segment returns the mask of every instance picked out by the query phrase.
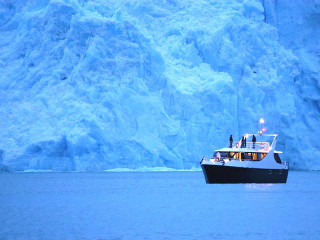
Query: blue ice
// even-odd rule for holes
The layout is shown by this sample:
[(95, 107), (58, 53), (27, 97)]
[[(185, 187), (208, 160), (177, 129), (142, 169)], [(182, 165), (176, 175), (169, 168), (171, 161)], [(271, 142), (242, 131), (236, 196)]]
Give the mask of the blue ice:
[(304, 0), (294, 2), (269, 0), (162, 1), (83, 1), (77, 0), (25, 1), (1, 1), (0, 6), (0, 157), (1, 169), (16, 171), (35, 170), (74, 171), (98, 171), (118, 168), (137, 169), (145, 167), (152, 168), (192, 169), (197, 167), (202, 156), (212, 154), (213, 150), (225, 146), (230, 134), (240, 139), (243, 134), (257, 132), (259, 127), (257, 120), (263, 116), (266, 120), (267, 133), (279, 133), (278, 149), (284, 152), (282, 159), (289, 161), (292, 168), (320, 170), (320, 144), (320, 102), (319, 27), (320, 5), (316, 2)]

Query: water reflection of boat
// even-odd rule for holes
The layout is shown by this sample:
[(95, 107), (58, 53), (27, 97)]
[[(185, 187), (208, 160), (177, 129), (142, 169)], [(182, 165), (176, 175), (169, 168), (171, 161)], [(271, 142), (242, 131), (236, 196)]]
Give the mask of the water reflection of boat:
[[(283, 152), (275, 150), (278, 134), (262, 134), (259, 136), (268, 137), (273, 137), (271, 144), (267, 141), (262, 142), (247, 142), (245, 146), (241, 140), (234, 145), (232, 144), (226, 148), (219, 149), (214, 152), (214, 156), (208, 160), (204, 158), (200, 163), (207, 183), (286, 183), (288, 175), (289, 163), (281, 161), (279, 154)], [(253, 134), (246, 134), (246, 139), (253, 136)]]

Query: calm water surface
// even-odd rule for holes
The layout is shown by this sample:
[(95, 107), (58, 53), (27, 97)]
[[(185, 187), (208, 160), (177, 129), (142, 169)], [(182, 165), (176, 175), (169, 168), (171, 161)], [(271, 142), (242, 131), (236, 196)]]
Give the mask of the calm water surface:
[(264, 239), (320, 239), (320, 172), (312, 172), (290, 171), (287, 184), (266, 184), (206, 185), (203, 177), (202, 172), (126, 172), (118, 173), (114, 172), (98, 173), (30, 173), (0, 174), (0, 239), (101, 239)]

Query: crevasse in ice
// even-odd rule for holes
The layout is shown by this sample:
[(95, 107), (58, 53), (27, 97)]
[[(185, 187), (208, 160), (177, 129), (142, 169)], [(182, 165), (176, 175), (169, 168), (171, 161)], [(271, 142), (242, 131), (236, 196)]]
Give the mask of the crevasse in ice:
[(0, 164), (15, 170), (37, 169), (63, 171), (91, 171), (116, 168), (164, 167), (178, 169), (189, 169), (197, 167), (203, 155), (211, 155), (213, 150), (226, 145), (230, 134), (236, 139), (247, 133), (258, 132), (260, 117), (265, 117), (267, 132), (279, 133), (278, 149), (284, 152), (281, 158), (290, 162), (291, 167), (303, 169), (320, 169), (320, 124), (320, 58), (320, 4), (312, 1), (259, 1), (251, 0), (181, 1), (172, 0), (102, 1), (48, 0), (26, 1), (0, 1)]

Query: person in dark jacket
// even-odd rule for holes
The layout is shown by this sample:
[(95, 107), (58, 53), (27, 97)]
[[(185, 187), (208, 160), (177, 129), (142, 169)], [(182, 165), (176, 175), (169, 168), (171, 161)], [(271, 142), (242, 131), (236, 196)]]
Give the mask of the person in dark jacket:
[(252, 137), (253, 149), (255, 149), (256, 138), (254, 134)]
[(233, 144), (233, 138), (231, 134), (229, 139), (230, 143), (230, 148), (232, 148)]
[(244, 136), (244, 148), (246, 148), (246, 136)]
[(241, 148), (244, 148), (245, 144), (245, 137), (243, 135), (241, 142)]

